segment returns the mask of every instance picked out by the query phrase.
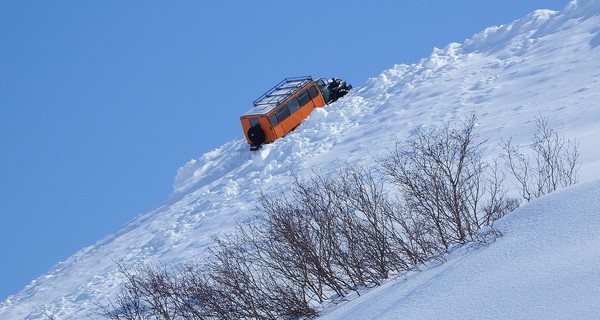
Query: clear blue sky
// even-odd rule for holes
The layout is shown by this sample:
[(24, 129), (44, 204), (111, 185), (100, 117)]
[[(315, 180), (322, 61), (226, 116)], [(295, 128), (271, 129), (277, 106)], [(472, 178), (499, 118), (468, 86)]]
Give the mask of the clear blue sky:
[(357, 88), (394, 64), (414, 63), (430, 54), (433, 47), (443, 47), (452, 42), (460, 42), (489, 26), (511, 22), (538, 8), (562, 9), (569, 1), (543, 0), (315, 1), (195, 1), (109, 1), (39, 1), (2, 0), (0, 7), (0, 301), (18, 290), (79, 250), (118, 230), (134, 217), (152, 209), (170, 194), (176, 170), (188, 161), (229, 141), (243, 137), (238, 117), (251, 106), (253, 100), (286, 76), (344, 77)]

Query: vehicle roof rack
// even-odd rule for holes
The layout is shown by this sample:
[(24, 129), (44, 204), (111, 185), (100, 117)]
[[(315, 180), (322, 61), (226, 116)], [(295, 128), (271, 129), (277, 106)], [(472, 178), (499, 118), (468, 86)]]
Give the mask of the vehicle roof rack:
[(312, 80), (312, 76), (303, 76), (301, 77), (294, 77), (286, 78), (266, 92), (253, 102), (253, 104), (255, 107), (267, 105), (277, 105), (293, 94), (302, 87)]

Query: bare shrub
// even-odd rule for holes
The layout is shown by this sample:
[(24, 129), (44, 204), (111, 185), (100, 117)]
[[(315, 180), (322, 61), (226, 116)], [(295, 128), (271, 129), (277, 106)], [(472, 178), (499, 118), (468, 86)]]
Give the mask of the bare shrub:
[(578, 170), (580, 166), (579, 158), (578, 143), (558, 136), (557, 132), (549, 126), (548, 119), (541, 116), (535, 120), (537, 129), (534, 134), (532, 144), (530, 145), (531, 155), (521, 153), (521, 147), (513, 144), (511, 139), (504, 142), (503, 147), (505, 152), (502, 156), (509, 171), (514, 177), (524, 199), (530, 201), (545, 194), (555, 191), (559, 188), (575, 184), (578, 180)]
[(478, 141), (478, 135), (474, 129), (477, 117), (473, 116), (458, 126), (447, 125), (443, 128), (418, 129), (414, 137), (396, 145), (395, 149), (390, 151), (387, 157), (381, 158), (380, 163), (386, 173), (399, 188), (406, 210), (401, 216), (401, 222), (408, 237), (425, 255), (446, 250), (452, 245), (466, 241), (482, 227), (513, 209), (517, 203), (507, 198), (501, 186), (503, 178), (497, 172), (490, 174), (490, 165), (483, 160), (480, 148), (483, 142)]
[(315, 317), (317, 313), (297, 288), (278, 275), (256, 263), (246, 241), (241, 238), (230, 237), (222, 239), (215, 238), (216, 245), (211, 251), (211, 258), (205, 263), (188, 264), (177, 269), (168, 269), (163, 265), (156, 267), (145, 265), (125, 267), (119, 263), (118, 267), (125, 280), (121, 293), (107, 305), (102, 306), (100, 315), (109, 319), (279, 319), (306, 319)]
[(125, 281), (121, 293), (107, 306), (102, 309), (102, 315), (109, 319), (119, 320), (122, 319), (176, 319), (179, 315), (177, 311), (176, 303), (178, 291), (175, 290), (174, 280), (167, 271), (164, 265), (155, 268), (143, 265), (131, 266), (125, 266), (119, 263), (117, 266)]
[(290, 284), (287, 280), (256, 261), (257, 256), (251, 249), (246, 238), (230, 237), (226, 239), (216, 239), (217, 245), (212, 251), (212, 258), (208, 265), (207, 272), (210, 285), (213, 289), (211, 305), (217, 317), (221, 319), (296, 319), (311, 318), (317, 315), (316, 310), (312, 308), (297, 287)]
[(397, 225), (396, 212), (399, 208), (389, 195), (383, 180), (378, 174), (365, 167), (357, 167), (347, 166), (336, 173), (337, 183), (340, 187), (337, 194), (344, 202), (349, 204), (346, 216), (340, 216), (339, 227), (339, 233), (344, 235), (343, 239), (349, 249), (353, 247), (359, 247), (350, 252), (354, 256), (359, 256), (364, 261), (363, 274), (365, 270), (371, 276), (368, 280), (377, 283), (379, 279), (386, 279), (391, 272), (409, 269), (412, 265), (411, 260), (407, 258), (408, 253), (402, 237), (399, 233), (399, 229)]
[(341, 275), (338, 271), (336, 257), (341, 246), (338, 239), (336, 222), (338, 211), (345, 206), (335, 195), (335, 190), (324, 176), (315, 175), (310, 179), (302, 182), (295, 176), (292, 189), (289, 194), (276, 197), (263, 195), (258, 209), (264, 214), (260, 231), (260, 238), (267, 240), (268, 246), (263, 247), (264, 263), (277, 270), (288, 277), (306, 293), (309, 299), (315, 299), (321, 303), (328, 298), (328, 292), (332, 292), (342, 297), (353, 288), (352, 279)]
[(343, 298), (351, 291), (357, 292), (359, 287), (379, 284), (381, 280), (389, 277), (390, 273), (412, 268), (416, 261), (403, 236), (396, 217), (396, 204), (390, 200), (381, 178), (369, 168), (348, 165), (329, 174), (315, 173), (304, 181), (295, 176), (289, 192), (277, 197), (263, 195), (258, 209), (263, 213), (262, 224), (254, 230), (254, 240), (262, 255), (261, 262), (288, 278), (306, 294), (307, 298), (322, 302), (332, 295)]

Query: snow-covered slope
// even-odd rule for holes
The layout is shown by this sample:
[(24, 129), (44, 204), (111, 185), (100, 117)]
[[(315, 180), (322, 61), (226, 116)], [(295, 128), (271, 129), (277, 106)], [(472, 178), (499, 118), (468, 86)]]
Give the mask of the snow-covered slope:
[(448, 255), (446, 263), (409, 276), (403, 280), (391, 281), (356, 300), (345, 304), (323, 317), (324, 320), (335, 319), (478, 319), (598, 319), (600, 315), (600, 276), (600, 180), (559, 191), (525, 205), (499, 221), (495, 227), (505, 235), (486, 248), (464, 247)]
[[(119, 290), (119, 277), (114, 260), (129, 263), (143, 261), (183, 262), (204, 256), (214, 233), (226, 233), (252, 215), (258, 191), (277, 192), (289, 182), (289, 173), (306, 174), (316, 167), (326, 171), (336, 168), (340, 162), (372, 163), (372, 157), (393, 146), (397, 138), (409, 137), (417, 125), (431, 126), (455, 120), (475, 112), (478, 116), (478, 128), (483, 138), (489, 139), (483, 147), (491, 158), (499, 153), (498, 141), (512, 136), (516, 144), (527, 144), (535, 127), (532, 120), (540, 114), (548, 118), (551, 126), (567, 137), (579, 140), (582, 159), (581, 179), (585, 181), (600, 179), (600, 114), (597, 110), (600, 94), (600, 0), (572, 1), (562, 12), (540, 10), (508, 25), (489, 28), (461, 44), (452, 43), (443, 49), (435, 49), (431, 56), (414, 65), (398, 65), (369, 80), (366, 85), (325, 109), (316, 110), (304, 124), (286, 137), (255, 152), (248, 152), (248, 146), (242, 138), (228, 143), (183, 166), (175, 179), (173, 194), (161, 206), (135, 219), (118, 232), (79, 252), (0, 305), (0, 319), (38, 319), (49, 313), (57, 319), (88, 319), (96, 309), (95, 303), (113, 295)], [(435, 284), (445, 270), (454, 270), (448, 281), (458, 281), (460, 272), (481, 272), (489, 270), (488, 276), (492, 278), (496, 269), (491, 265), (511, 261), (510, 251), (503, 251), (501, 244), (522, 241), (518, 238), (529, 232), (535, 235), (537, 252), (553, 252), (561, 248), (551, 226), (564, 223), (565, 215), (578, 215), (578, 212), (556, 212), (546, 217), (541, 213), (546, 201), (569, 201), (576, 207), (577, 199), (563, 195), (532, 203), (504, 221), (505, 237), (473, 256), (493, 255), (493, 250), (505, 255), (504, 259), (474, 259), (469, 252), (459, 253), (444, 266), (415, 277), (403, 284), (394, 284), (380, 290), (389, 298), (394, 294), (399, 300), (386, 300), (391, 305), (399, 304), (405, 296), (414, 300), (419, 295), (409, 295), (410, 290), (417, 293), (444, 286)], [(562, 268), (540, 268), (545, 278), (557, 279), (552, 288), (564, 287), (590, 279), (597, 282), (600, 263), (592, 245), (585, 265), (590, 268), (569, 277), (556, 277)], [(589, 200), (590, 211), (585, 210), (569, 229), (577, 230), (579, 222), (590, 233), (599, 231), (586, 221), (600, 205), (600, 200)], [(522, 251), (506, 268), (524, 272), (523, 282), (531, 271), (521, 267), (520, 262), (532, 251)], [(589, 183), (571, 191), (593, 195), (599, 184)], [(451, 295), (469, 297), (469, 283), (461, 283)], [(534, 260), (550, 258), (549, 263), (562, 263), (551, 259), (557, 256), (540, 254), (531, 257), (533, 267), (542, 266)], [(425, 313), (432, 306), (418, 303), (411, 307), (415, 314)], [(498, 288), (498, 299), (508, 298), (509, 283)], [(583, 294), (590, 286), (579, 286), (572, 294)], [(566, 246), (570, 238), (576, 245), (580, 238), (564, 234)], [(466, 301), (445, 300), (448, 308)], [(465, 257), (469, 257), (467, 269), (460, 271)], [(527, 215), (540, 216), (529, 220), (516, 218)], [(589, 291), (590, 298), (598, 298), (598, 291)], [(338, 309), (335, 314), (346, 316), (348, 311)], [(532, 301), (545, 297), (529, 297)], [(389, 318), (400, 316), (390, 312)], [(509, 301), (502, 305), (509, 309)]]

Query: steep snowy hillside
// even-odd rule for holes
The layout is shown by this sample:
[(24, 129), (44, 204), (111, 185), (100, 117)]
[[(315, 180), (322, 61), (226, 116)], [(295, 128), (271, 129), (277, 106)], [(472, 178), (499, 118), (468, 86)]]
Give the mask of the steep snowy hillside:
[[(372, 157), (394, 146), (396, 139), (409, 137), (417, 125), (429, 126), (455, 120), (475, 112), (478, 117), (478, 130), (487, 141), (484, 148), (489, 157), (498, 156), (500, 139), (512, 137), (517, 144), (527, 144), (535, 127), (532, 120), (540, 114), (548, 118), (551, 126), (563, 135), (579, 141), (583, 165), (580, 171), (582, 180), (600, 179), (600, 114), (597, 106), (600, 94), (600, 0), (572, 1), (562, 12), (540, 10), (508, 25), (489, 28), (461, 44), (452, 43), (443, 49), (435, 49), (431, 56), (414, 65), (398, 65), (369, 80), (365, 87), (357, 88), (349, 95), (324, 109), (316, 110), (304, 124), (286, 137), (253, 153), (242, 138), (228, 143), (183, 166), (175, 179), (173, 194), (161, 206), (135, 219), (118, 232), (79, 252), (35, 281), (18, 294), (0, 304), (0, 319), (40, 319), (45, 314), (61, 319), (88, 319), (96, 309), (94, 301), (102, 301), (118, 292), (120, 279), (114, 261), (129, 263), (144, 261), (177, 263), (200, 258), (205, 255), (213, 233), (226, 233), (252, 215), (258, 192), (277, 192), (288, 184), (290, 171), (302, 175), (316, 168), (332, 170), (342, 162), (372, 163)], [(518, 228), (518, 218), (507, 224), (506, 237), (511, 237), (511, 228)], [(540, 244), (539, 251), (553, 250), (552, 244)], [(457, 268), (461, 261), (453, 261), (453, 268)], [(418, 285), (427, 286), (428, 281), (419, 281)], [(598, 184), (588, 184), (587, 188), (597, 188)], [(527, 226), (534, 230), (536, 225)]]
[(449, 254), (445, 263), (420, 273), (411, 274), (407, 278), (391, 281), (325, 315), (322, 319), (475, 319), (597, 319), (600, 314), (600, 246), (600, 214), (600, 180), (562, 190), (527, 204), (502, 219), (494, 226), (505, 235), (487, 247), (481, 248), (467, 246)]

